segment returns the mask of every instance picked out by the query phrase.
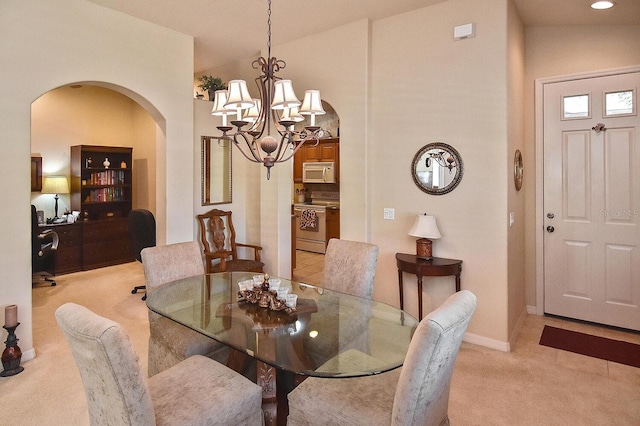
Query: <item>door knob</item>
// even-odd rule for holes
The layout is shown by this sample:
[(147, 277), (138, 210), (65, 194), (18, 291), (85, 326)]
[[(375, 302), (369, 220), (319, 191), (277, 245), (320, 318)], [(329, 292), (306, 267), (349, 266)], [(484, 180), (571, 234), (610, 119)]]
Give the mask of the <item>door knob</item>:
[(553, 233), (555, 229), (553, 226), (547, 226), (546, 230), (547, 230), (548, 233)]
[(554, 214), (550, 212), (546, 214), (548, 215), (546, 216), (550, 219), (553, 219), (554, 218)]

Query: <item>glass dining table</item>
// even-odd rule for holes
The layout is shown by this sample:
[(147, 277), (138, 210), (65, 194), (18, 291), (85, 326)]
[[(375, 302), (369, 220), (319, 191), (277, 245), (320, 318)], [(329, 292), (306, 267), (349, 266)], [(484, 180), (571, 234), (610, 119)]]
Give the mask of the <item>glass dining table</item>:
[(288, 392), (292, 386), (283, 390), (279, 372), (302, 378), (306, 376), (342, 378), (379, 374), (400, 367), (403, 362), (418, 321), (403, 311), (390, 305), (321, 288), (301, 282), (281, 279), (279, 288), (286, 288), (289, 294), (297, 294), (297, 303), (294, 310), (274, 310), (251, 303), (239, 294), (239, 283), (250, 281), (255, 273), (245, 272), (227, 272), (194, 276), (174, 281), (148, 293), (146, 302), (149, 309), (249, 356), (257, 361), (256, 381), (263, 389), (263, 400), (276, 400), (276, 393)]

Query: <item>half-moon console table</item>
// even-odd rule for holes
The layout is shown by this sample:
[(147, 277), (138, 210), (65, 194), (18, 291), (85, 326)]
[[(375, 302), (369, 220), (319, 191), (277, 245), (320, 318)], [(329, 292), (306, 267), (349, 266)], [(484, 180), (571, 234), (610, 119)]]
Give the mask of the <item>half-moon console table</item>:
[(417, 278), (418, 292), (419, 321), (422, 319), (422, 302), (423, 276), (448, 276), (455, 275), (456, 292), (460, 290), (460, 277), (462, 260), (450, 259), (434, 257), (428, 260), (419, 258), (415, 255), (400, 253), (396, 253), (399, 285), (400, 309), (404, 311), (403, 294), (403, 272), (415, 274)]

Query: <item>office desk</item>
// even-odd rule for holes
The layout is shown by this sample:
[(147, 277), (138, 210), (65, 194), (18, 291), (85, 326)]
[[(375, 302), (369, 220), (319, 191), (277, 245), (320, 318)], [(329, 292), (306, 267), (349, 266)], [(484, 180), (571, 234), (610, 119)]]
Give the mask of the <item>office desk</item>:
[(263, 400), (274, 401), (278, 392), (286, 398), (286, 381), (276, 380), (276, 373), (288, 373), (301, 376), (343, 378), (378, 374), (401, 366), (418, 322), (415, 318), (392, 306), (365, 299), (323, 289), (302, 283), (282, 279), (281, 287), (288, 287), (291, 292), (298, 295), (298, 311), (290, 314), (282, 311), (275, 312), (238, 300), (238, 282), (251, 278), (254, 273), (235, 272), (202, 275), (175, 281), (149, 293), (146, 302), (149, 309), (248, 355), (258, 361), (257, 382), (263, 389)]

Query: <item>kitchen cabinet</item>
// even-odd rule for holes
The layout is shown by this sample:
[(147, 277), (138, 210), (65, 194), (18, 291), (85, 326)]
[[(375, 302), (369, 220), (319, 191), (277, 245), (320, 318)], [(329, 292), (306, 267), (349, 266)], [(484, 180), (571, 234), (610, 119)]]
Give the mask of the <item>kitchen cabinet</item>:
[(307, 142), (297, 151), (294, 157), (294, 182), (298, 183), (302, 183), (302, 163), (307, 162), (334, 162), (335, 166), (336, 178), (339, 179), (339, 138), (333, 138), (329, 139), (322, 139), (315, 147), (313, 142)]
[(326, 238), (327, 242), (332, 238), (340, 239), (340, 208), (327, 208), (326, 221), (326, 230), (327, 234)]

